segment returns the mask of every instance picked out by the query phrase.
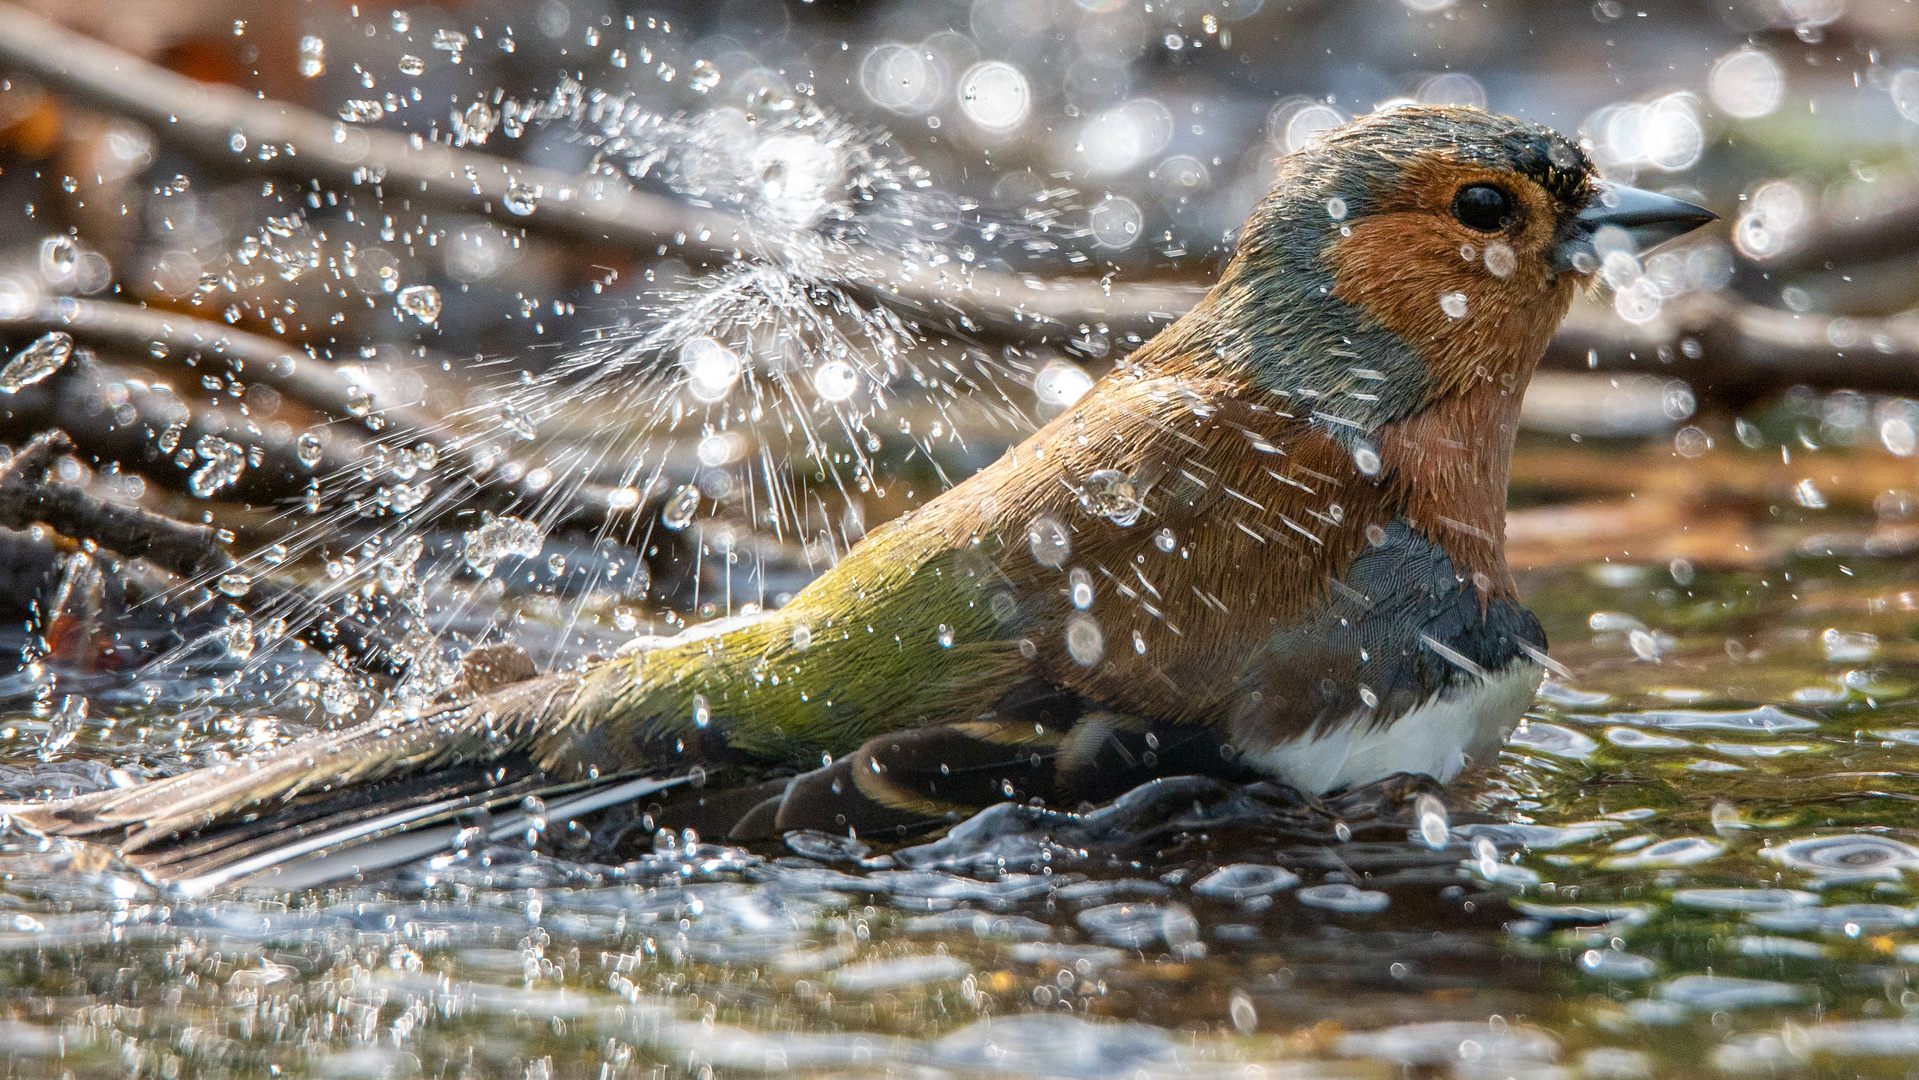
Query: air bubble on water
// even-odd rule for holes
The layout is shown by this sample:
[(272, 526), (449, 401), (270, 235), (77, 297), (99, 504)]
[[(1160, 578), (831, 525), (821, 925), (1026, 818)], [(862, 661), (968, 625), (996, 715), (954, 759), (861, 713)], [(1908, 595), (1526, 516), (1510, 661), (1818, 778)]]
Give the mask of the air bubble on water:
[(73, 353), (74, 343), (70, 335), (61, 331), (51, 331), (37, 339), (14, 355), (0, 371), (0, 393), (13, 394), (50, 376), (64, 366)]
[(425, 63), (422, 58), (412, 54), (403, 54), (398, 60), (398, 70), (403, 74), (410, 76), (419, 76), (425, 72)]
[(1450, 319), (1464, 319), (1468, 312), (1468, 299), (1465, 293), (1457, 291), (1449, 291), (1441, 294), (1439, 298), (1439, 304), (1442, 310)]
[(704, 695), (695, 693), (692, 700), (692, 718), (696, 728), (705, 729), (710, 726), (712, 714), (708, 700)]
[(1069, 572), (1069, 595), (1074, 607), (1083, 610), (1091, 607), (1094, 598), (1093, 583), (1090, 574), (1082, 568), (1076, 567)]
[(502, 205), (510, 212), (518, 216), (526, 216), (534, 213), (544, 192), (543, 185), (528, 184), (516, 177), (509, 180), (507, 191), (502, 196)]
[(684, 529), (691, 521), (699, 505), (700, 493), (696, 485), (680, 485), (668, 498), (661, 511), (661, 522), (667, 528), (673, 530)]
[(1158, 550), (1165, 553), (1171, 553), (1177, 545), (1176, 536), (1170, 528), (1163, 527), (1154, 533), (1153, 541)]
[(1076, 612), (1066, 620), (1064, 632), (1067, 653), (1078, 665), (1090, 667), (1098, 663), (1103, 657), (1104, 645), (1103, 634), (1097, 621), (1090, 615), (1084, 612)]
[(1136, 523), (1143, 512), (1144, 506), (1130, 477), (1119, 470), (1105, 469), (1093, 472), (1079, 491), (1079, 504), (1089, 513), (1105, 517), (1124, 528)]
[(323, 456), (323, 443), (319, 436), (308, 431), (297, 438), (295, 451), (297, 459), (306, 467), (311, 468), (319, 464)]
[(298, 49), (297, 71), (300, 75), (307, 78), (314, 78), (324, 73), (325, 42), (323, 38), (311, 35), (301, 37)]
[(1071, 539), (1064, 526), (1050, 516), (1042, 515), (1032, 520), (1027, 529), (1029, 548), (1035, 560), (1044, 566), (1056, 568), (1064, 565), (1071, 552)]
[(431, 285), (413, 285), (400, 290), (397, 299), (400, 308), (422, 323), (430, 324), (436, 322), (441, 310), (441, 298), (437, 289)]
[(955, 633), (952, 627), (946, 624), (940, 624), (937, 628), (936, 639), (941, 648), (951, 648), (955, 641)]
[(1445, 804), (1433, 794), (1422, 794), (1414, 801), (1420, 837), (1430, 849), (1438, 850), (1446, 847), (1450, 837), (1450, 823)]
[(190, 492), (197, 497), (208, 498), (220, 490), (236, 482), (246, 467), (247, 460), (245, 448), (215, 435), (208, 434), (201, 437), (194, 446), (194, 453), (205, 462), (189, 476), (188, 485)]

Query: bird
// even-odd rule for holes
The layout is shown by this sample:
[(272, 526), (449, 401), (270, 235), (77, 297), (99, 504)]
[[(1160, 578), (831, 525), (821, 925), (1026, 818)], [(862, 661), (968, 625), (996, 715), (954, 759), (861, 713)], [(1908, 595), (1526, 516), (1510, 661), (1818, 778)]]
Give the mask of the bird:
[(1493, 759), (1532, 701), (1551, 660), (1540, 622), (1522, 605), (1503, 551), (1505, 496), (1521, 400), (1552, 333), (1608, 252), (1646, 250), (1715, 219), (1695, 203), (1605, 180), (1576, 142), (1534, 123), (1462, 106), (1398, 106), (1321, 133), (1284, 158), (1211, 291), (1029, 437), (928, 503), (879, 526), (780, 609), (633, 641), (606, 659), (542, 675), (508, 649), (474, 654), (464, 688), (412, 718), (389, 714), (234, 762), (75, 799), (10, 809), (14, 818), (53, 833), (103, 840), (175, 874), (259, 859), (275, 843), (351, 822), (371, 833), (540, 792), (574, 791), (647, 777), (671, 777), (680, 803), (735, 840), (800, 828), (896, 836), (942, 826), (970, 808), (1010, 799), (1084, 806), (1156, 776), (1196, 773), (1273, 781), (1314, 798), (1409, 776), (1441, 784)]

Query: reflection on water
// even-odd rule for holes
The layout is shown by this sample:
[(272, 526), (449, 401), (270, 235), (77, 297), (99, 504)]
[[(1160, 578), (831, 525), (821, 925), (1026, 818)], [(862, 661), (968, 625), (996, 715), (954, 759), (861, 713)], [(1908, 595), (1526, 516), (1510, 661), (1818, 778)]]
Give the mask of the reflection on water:
[[(0, 849), (0, 952), (8, 976), (0, 1044), (21, 1076), (576, 1077), (601, 1080), (800, 1072), (823, 1076), (1643, 1077), (1716, 1073), (1901, 1076), (1919, 1052), (1918, 911), (1909, 876), (1919, 865), (1919, 707), (1903, 568), (1898, 561), (1801, 555), (1783, 565), (1740, 571), (1572, 566), (1521, 577), (1571, 676), (1550, 682), (1501, 764), (1462, 796), (1333, 801), (1335, 824), (1264, 788), (1173, 781), (1085, 817), (1005, 804), (946, 834), (897, 849), (813, 833), (750, 851), (664, 834), (648, 849), (582, 859), (511, 844), (437, 857), (387, 877), (297, 898), (235, 895), (188, 903), (159, 892), (93, 849), (12, 831)], [(1, 780), (17, 796), (131, 782), (107, 767), (137, 745), (153, 763), (197, 761), (280, 733), (262, 724), (263, 688), (234, 685), (222, 705), (181, 711), (124, 686), (97, 694), (68, 757), (44, 764), (32, 750), (61, 715), (59, 700), (31, 704), (20, 684), (7, 739), (21, 749)]]

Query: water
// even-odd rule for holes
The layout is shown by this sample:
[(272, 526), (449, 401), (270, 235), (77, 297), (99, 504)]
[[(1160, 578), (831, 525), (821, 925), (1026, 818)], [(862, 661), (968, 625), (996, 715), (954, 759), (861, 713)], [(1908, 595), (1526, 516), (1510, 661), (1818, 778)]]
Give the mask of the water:
[[(1428, 795), (1382, 819), (1346, 806), (1347, 824), (1308, 836), (1298, 819), (1222, 791), (1087, 822), (1006, 806), (938, 843), (895, 846), (812, 833), (747, 851), (676, 836), (583, 848), (562, 837), (466, 849), (376, 880), (295, 897), (169, 898), (89, 848), (12, 833), (0, 848), (9, 913), (0, 944), (12, 957), (10, 1052), (22, 1074), (265, 1075), (418, 1075), (456, 1069), (515, 1077), (643, 1073), (993, 1071), (1024, 1075), (1188, 1074), (1382, 1076), (1411, 1065), (1450, 1075), (1692, 1076), (1717, 1068), (1897, 1076), (1919, 1045), (1908, 972), (1919, 959), (1919, 831), (1909, 827), (1919, 727), (1896, 561), (1801, 559), (1754, 571), (1702, 570), (1684, 591), (1665, 572), (1622, 575), (1601, 562), (1521, 575), (1572, 679), (1551, 685), (1499, 767), (1444, 804)], [(95, 761), (190, 758), (229, 744), (259, 707), (229, 697), (180, 729), (129, 691), (82, 710), (66, 762), (7, 768), (13, 791), (110, 784)], [(1829, 657), (1821, 637), (1831, 628), (1880, 638), (1871, 669)], [(1622, 617), (1671, 637), (1657, 664), (1632, 653)], [(25, 752), (49, 723), (18, 704), (2, 736)], [(140, 750), (161, 729), (179, 732), (173, 752)], [(1831, 688), (1812, 706), (1797, 691)]]

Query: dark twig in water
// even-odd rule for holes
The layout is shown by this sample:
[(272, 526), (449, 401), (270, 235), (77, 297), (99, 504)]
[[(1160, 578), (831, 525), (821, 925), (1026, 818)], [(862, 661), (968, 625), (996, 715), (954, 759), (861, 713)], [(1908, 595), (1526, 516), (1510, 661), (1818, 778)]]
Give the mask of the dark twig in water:
[[(78, 488), (55, 482), (50, 473), (59, 457), (76, 449), (66, 433), (55, 430), (35, 435), (0, 468), (0, 526), (22, 530), (37, 523), (78, 540), (89, 541), (124, 557), (140, 559), (195, 584), (210, 584), (240, 570), (214, 527), (185, 523), (141, 508), (113, 504)], [(300, 639), (322, 651), (339, 646), (367, 670), (397, 674), (400, 663), (388, 638), (349, 620), (330, 621), (291, 629)], [(249, 606), (262, 611), (288, 605), (310, 611), (314, 605), (297, 586), (272, 579), (250, 581), (246, 595)]]

